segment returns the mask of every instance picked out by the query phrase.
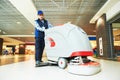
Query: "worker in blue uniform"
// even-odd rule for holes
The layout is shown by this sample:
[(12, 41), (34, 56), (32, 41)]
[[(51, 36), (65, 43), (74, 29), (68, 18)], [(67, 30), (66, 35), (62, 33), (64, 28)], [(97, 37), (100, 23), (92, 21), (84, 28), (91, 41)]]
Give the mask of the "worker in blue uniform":
[(42, 65), (43, 65), (47, 64), (42, 61), (42, 56), (45, 44), (44, 38), (45, 36), (45, 31), (44, 33), (45, 29), (51, 28), (49, 27), (53, 27), (52, 26), (44, 17), (43, 11), (39, 10), (37, 16), (38, 14), (38, 18), (39, 19), (35, 20), (35, 58), (36, 64), (35, 62), (36, 67), (38, 67)]

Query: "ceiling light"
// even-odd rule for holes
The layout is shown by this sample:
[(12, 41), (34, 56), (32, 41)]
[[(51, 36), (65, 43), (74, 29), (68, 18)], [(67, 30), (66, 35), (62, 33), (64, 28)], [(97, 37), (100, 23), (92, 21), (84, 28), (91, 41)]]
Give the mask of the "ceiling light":
[(112, 29), (115, 30), (119, 30), (116, 28)]
[(31, 33), (34, 34), (34, 32)]
[(16, 22), (17, 24), (21, 24), (21, 22)]
[(93, 32), (96, 32), (96, 30), (93, 30)]
[(7, 33), (3, 31), (3, 34), (5, 34)]

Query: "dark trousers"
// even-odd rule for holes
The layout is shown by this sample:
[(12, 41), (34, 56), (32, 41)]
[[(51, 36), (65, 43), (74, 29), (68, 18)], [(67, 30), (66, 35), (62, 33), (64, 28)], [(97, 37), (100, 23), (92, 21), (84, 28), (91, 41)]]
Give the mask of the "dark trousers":
[(45, 45), (45, 43), (44, 38), (36, 37), (35, 38), (35, 61), (42, 61), (42, 56)]

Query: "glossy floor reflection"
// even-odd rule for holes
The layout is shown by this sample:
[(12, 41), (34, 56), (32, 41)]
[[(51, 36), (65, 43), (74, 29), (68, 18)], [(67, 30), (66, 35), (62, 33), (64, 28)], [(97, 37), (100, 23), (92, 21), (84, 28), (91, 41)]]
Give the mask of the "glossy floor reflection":
[(28, 55), (3, 55), (1, 56), (0, 57), (0, 66), (14, 63), (19, 62), (25, 61), (30, 59), (30, 56)]
[[(2, 65), (0, 67), (0, 80), (120, 80), (120, 76), (119, 78), (120, 72), (120, 62), (114, 61), (105, 60), (99, 59), (93, 59), (101, 63), (101, 68), (102, 68), (101, 72), (95, 75), (89, 76), (76, 75), (68, 73), (66, 68), (65, 70), (58, 68), (58, 66), (52, 66), (38, 67), (36, 68), (34, 64), (35, 64), (34, 59), (34, 55), (26, 55), (23, 57), (28, 57), (21, 62), (22, 58), (20, 61), (20, 62), (10, 64)], [(24, 56), (20, 56), (17, 58), (22, 57)], [(3, 56), (2, 58), (4, 58)], [(11, 56), (10, 58), (12, 58)]]

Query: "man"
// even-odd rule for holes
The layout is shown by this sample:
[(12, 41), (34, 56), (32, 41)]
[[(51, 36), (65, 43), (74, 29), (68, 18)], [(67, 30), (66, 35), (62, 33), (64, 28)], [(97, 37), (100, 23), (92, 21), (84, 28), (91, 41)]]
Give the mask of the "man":
[(45, 34), (46, 33), (43, 31), (46, 31), (44, 30), (49, 28), (53, 26), (50, 24), (49, 23), (44, 17), (43, 11), (39, 10), (38, 13), (38, 18), (39, 19), (35, 20), (35, 55), (36, 67), (38, 67), (46, 64), (42, 61), (42, 56), (45, 44), (44, 38)]

